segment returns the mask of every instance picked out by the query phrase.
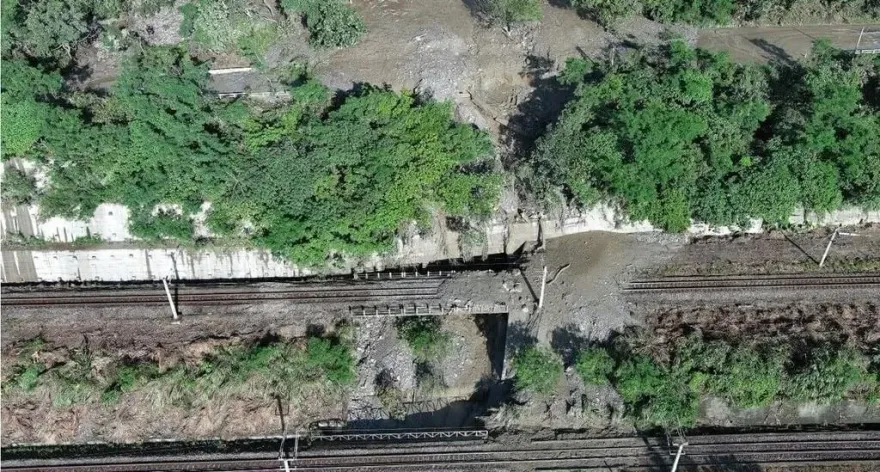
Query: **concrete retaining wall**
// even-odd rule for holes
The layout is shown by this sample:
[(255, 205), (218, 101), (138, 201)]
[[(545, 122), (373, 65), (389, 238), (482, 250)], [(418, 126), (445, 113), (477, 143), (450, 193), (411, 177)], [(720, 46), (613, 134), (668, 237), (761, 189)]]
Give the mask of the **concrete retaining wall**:
[[(36, 209), (24, 207), (3, 210), (2, 231), (64, 243), (89, 235), (99, 235), (111, 244), (95, 249), (49, 249), (29, 248), (3, 249), (2, 260), (2, 282), (77, 280), (84, 281), (154, 280), (167, 276), (183, 279), (205, 279), (283, 277), (310, 275), (310, 271), (274, 257), (266, 251), (250, 249), (222, 250), (205, 250), (174, 248), (138, 248), (127, 229), (128, 210), (119, 205), (101, 205), (87, 222), (51, 218), (45, 221), (38, 221)], [(374, 257), (337, 268), (336, 272), (348, 272), (355, 266), (373, 269), (422, 264), (444, 259), (514, 252), (526, 243), (536, 241), (539, 237), (548, 238), (591, 231), (632, 232), (657, 231), (647, 222), (630, 222), (620, 218), (613, 208), (602, 204), (565, 220), (536, 220), (504, 223), (500, 221), (487, 227), (484, 243), (479, 247), (461, 247), (459, 233), (449, 230), (442, 230), (428, 236), (415, 236), (406, 241), (399, 240), (394, 254)], [(880, 212), (848, 208), (820, 217), (800, 211), (792, 216), (791, 223), (797, 225), (853, 225), (880, 222)], [(695, 224), (690, 231), (693, 235), (724, 235), (741, 229)], [(762, 232), (761, 222), (756, 220), (745, 232)]]

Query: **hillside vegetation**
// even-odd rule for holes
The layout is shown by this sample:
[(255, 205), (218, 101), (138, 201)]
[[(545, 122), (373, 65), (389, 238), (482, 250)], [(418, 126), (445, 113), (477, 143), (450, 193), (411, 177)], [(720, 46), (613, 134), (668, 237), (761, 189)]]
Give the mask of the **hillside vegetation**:
[(246, 237), (294, 261), (319, 263), (332, 254), (362, 255), (391, 248), (394, 236), (413, 222), (428, 225), (432, 212), (456, 217), (488, 213), (494, 205), (497, 183), (490, 161), (492, 148), (486, 134), (451, 120), (451, 105), (369, 86), (335, 98), (324, 86), (300, 73), (290, 75), (291, 102), (278, 105), (219, 100), (206, 91), (207, 66), (196, 62), (183, 49), (153, 47), (129, 59), (109, 96), (66, 92), (59, 73), (48, 73), (22, 59), (4, 61), (4, 121), (21, 125), (3, 127), (4, 155), (36, 159), (49, 167), (49, 182), (39, 198), (43, 213), (87, 218), (101, 202), (119, 202), (132, 209), (131, 232), (143, 238), (193, 239), (193, 216), (209, 201), (207, 225), (218, 236)]
[(621, 204), (635, 220), (646, 219), (667, 230), (681, 231), (694, 220), (718, 224), (743, 224), (750, 216), (785, 225), (797, 204), (821, 213), (835, 209), (843, 203), (875, 207), (880, 204), (880, 59), (838, 51), (825, 42), (816, 42), (809, 59), (801, 64), (765, 66), (733, 63), (726, 54), (695, 50), (678, 40), (655, 50), (644, 50), (618, 61), (596, 62), (584, 59), (569, 60), (562, 79), (578, 89), (559, 120), (539, 142), (532, 159), (532, 173), (522, 173), (528, 190), (548, 202), (558, 198), (558, 190), (578, 205), (589, 205), (606, 198)]
[[(192, 242), (211, 237), (260, 246), (297, 263), (319, 264), (393, 249), (396, 236), (425, 229), (452, 217), (465, 235), (494, 212), (503, 180), (489, 134), (453, 120), (452, 104), (365, 84), (345, 93), (329, 90), (295, 63), (270, 72), (283, 81), (292, 99), (282, 103), (219, 99), (207, 89), (211, 54), (234, 53), (251, 57), (258, 66), (269, 43), (295, 20), (304, 23), (315, 49), (355, 45), (366, 29), (354, 10), (342, 1), (283, 0), (277, 12), (235, 0), (182, 4), (179, 46), (152, 46), (119, 28), (133, 16), (167, 10), (172, 3), (158, 0), (3, 2), (2, 158), (30, 159), (47, 173), (43, 180), (7, 161), (2, 200), (8, 204), (39, 204), (42, 216), (90, 217), (100, 203), (120, 203), (131, 209), (130, 232), (137, 237)], [(880, 59), (838, 51), (820, 40), (806, 61), (764, 66), (732, 63), (725, 55), (696, 50), (677, 40), (657, 48), (641, 48), (607, 61), (570, 59), (561, 80), (577, 90), (559, 120), (539, 139), (537, 150), (506, 171), (517, 174), (520, 194), (542, 211), (561, 203), (584, 207), (603, 200), (621, 206), (630, 217), (673, 231), (684, 230), (694, 220), (716, 224), (741, 224), (754, 217), (782, 225), (798, 205), (823, 213), (849, 203), (875, 209), (880, 203)], [(99, 43), (123, 62), (110, 90), (84, 91), (73, 88), (82, 72), (75, 62), (77, 47)], [(541, 5), (532, 1), (488, 1), (505, 24), (538, 18)]]
[(611, 24), (628, 17), (640, 14), (652, 20), (664, 23), (683, 23), (695, 25), (727, 25), (733, 23), (757, 23), (761, 24), (784, 23), (817, 23), (837, 19), (857, 20), (862, 19), (875, 19), (880, 16), (880, 3), (870, 0), (674, 0), (569, 0), (572, 6), (588, 16), (606, 25)]

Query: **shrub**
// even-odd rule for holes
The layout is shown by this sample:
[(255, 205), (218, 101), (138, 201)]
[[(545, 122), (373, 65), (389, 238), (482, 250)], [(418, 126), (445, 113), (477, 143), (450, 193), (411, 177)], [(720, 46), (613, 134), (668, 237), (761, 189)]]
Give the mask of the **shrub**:
[(784, 348), (770, 348), (766, 346), (744, 345), (736, 346), (722, 341), (706, 342), (692, 335), (679, 345), (675, 353), (674, 369), (691, 378), (689, 383), (696, 391), (720, 396), (725, 398), (737, 406), (746, 408), (767, 406), (778, 397), (784, 376), (784, 366), (789, 354)]
[(497, 21), (502, 22), (504, 25), (509, 26), (515, 23), (527, 22), (540, 20), (543, 16), (540, 0), (487, 0), (486, 9), (489, 16)]
[(737, 406), (747, 408), (767, 406), (778, 397), (784, 376), (784, 365), (786, 357), (784, 351), (771, 351), (765, 348), (759, 351), (751, 347), (741, 346), (732, 350), (725, 363), (720, 365), (720, 371), (709, 378), (708, 388), (710, 392), (724, 396)]
[(571, 5), (578, 10), (583, 12), (595, 19), (603, 25), (610, 25), (633, 14), (638, 9), (638, 3), (634, 0), (571, 0)]
[(402, 391), (397, 386), (389, 371), (383, 370), (377, 377), (375, 386), (376, 390), (376, 394), (385, 411), (391, 419), (402, 420), (406, 418), (406, 410), (404, 404), (404, 396)]
[(14, 368), (13, 372), (4, 382), (3, 386), (6, 391), (17, 389), (26, 392), (32, 391), (38, 384), (38, 380), (41, 374), (46, 370), (45, 365), (37, 362), (30, 362), (23, 365), (18, 365)]
[[(61, 56), (65, 50), (69, 53), (73, 45), (88, 32), (90, 9), (88, 0), (45, 0), (31, 3), (24, 9), (23, 20), (16, 38), (28, 54), (37, 57)], [(12, 20), (4, 18), (4, 22)]]
[(560, 358), (548, 350), (534, 346), (530, 346), (517, 353), (511, 362), (515, 372), (514, 383), (517, 389), (542, 394), (549, 394), (554, 392), (562, 375), (563, 366)]
[(636, 355), (619, 363), (614, 373), (614, 386), (623, 399), (630, 414), (647, 424), (668, 426), (691, 425), (696, 421), (698, 399), (689, 386), (687, 380), (678, 373), (662, 368), (646, 355)]
[(334, 339), (311, 337), (303, 343), (276, 342), (246, 346), (242, 345), (218, 347), (210, 352), (195, 365), (177, 364), (162, 371), (156, 363), (123, 361), (109, 364), (106, 368), (110, 373), (105, 380), (97, 375), (92, 366), (92, 357), (86, 348), (73, 351), (70, 360), (65, 364), (48, 368), (23, 355), (14, 368), (14, 373), (3, 382), (3, 391), (19, 390), (26, 393), (42, 386), (48, 388), (55, 406), (62, 407), (99, 400), (106, 404), (115, 403), (128, 392), (143, 389), (155, 405), (171, 404), (181, 406), (203, 404), (221, 397), (239, 396), (269, 400), (278, 396), (286, 398), (312, 390), (331, 392), (351, 384), (355, 380), (354, 361), (350, 346)]
[(355, 377), (354, 370), (354, 360), (350, 349), (347, 345), (341, 344), (330, 339), (318, 338), (313, 337), (308, 340), (305, 363), (307, 369), (324, 378), (332, 384), (339, 385), (347, 385), (354, 381)]
[(117, 367), (115, 373), (115, 378), (109, 381), (109, 385), (104, 389), (101, 395), (102, 402), (107, 403), (115, 403), (124, 394), (156, 377), (161, 373), (156, 365), (144, 363), (138, 363), (136, 364), (123, 364)]
[(99, 397), (102, 390), (100, 383), (93, 370), (93, 359), (92, 354), (87, 347), (74, 350), (69, 361), (61, 366), (47, 371), (48, 377), (46, 381), (52, 392), (53, 405), (57, 407), (63, 407), (90, 402)]
[(628, 414), (637, 421), (650, 425), (671, 426), (692, 425), (696, 420), (699, 398), (704, 395), (718, 395), (736, 406), (745, 408), (764, 407), (777, 400), (814, 401), (827, 402), (850, 398), (873, 401), (880, 392), (880, 378), (870, 369), (868, 359), (852, 348), (823, 345), (794, 357), (789, 346), (737, 344), (720, 341), (705, 342), (696, 335), (682, 340), (668, 361), (658, 362), (650, 356), (638, 353), (635, 346), (625, 346), (615, 355), (620, 359), (611, 376), (605, 374), (613, 364), (605, 351), (597, 348), (588, 348), (580, 354), (576, 367), (586, 381), (596, 383), (608, 378), (623, 400)]
[(2, 185), (0, 185), (0, 193), (4, 205), (26, 205), (34, 202), (36, 191), (36, 183), (34, 177), (14, 166), (6, 163), (2, 179)]
[(577, 358), (575, 365), (575, 369), (581, 376), (585, 382), (590, 383), (603, 385), (608, 383), (610, 374), (614, 371), (615, 361), (605, 349), (598, 347), (591, 347), (581, 351)]
[(399, 337), (405, 341), (413, 352), (416, 359), (423, 362), (436, 360), (444, 354), (450, 342), (450, 337), (448, 333), (441, 331), (442, 319), (437, 316), (414, 316), (400, 318), (395, 322)]
[[(51, 110), (58, 119), (37, 138), (52, 159), (48, 169), (49, 184), (38, 200), (43, 214), (89, 218), (99, 203), (123, 203), (131, 212), (131, 233), (147, 239), (168, 238), (191, 241), (194, 236), (190, 219), (171, 212), (153, 213), (159, 206), (172, 205), (187, 215), (198, 213), (203, 202), (212, 202), (206, 223), (216, 236), (247, 237), (281, 257), (308, 264), (322, 264), (350, 256), (362, 256), (393, 249), (396, 235), (414, 222), (427, 227), (434, 211), (454, 217), (482, 217), (493, 210), (501, 180), (490, 165), (492, 146), (487, 134), (452, 120), (452, 105), (366, 86), (330, 102), (331, 92), (317, 81), (302, 76), (292, 82), (292, 101), (271, 106), (241, 101), (227, 102), (203, 92), (208, 81), (207, 67), (178, 48), (147, 48), (140, 54), (129, 57), (110, 97), (91, 96)], [(35, 87), (17, 87), (19, 94)], [(4, 101), (7, 85), (4, 65)]]
[(129, 222), (129, 228), (132, 234), (138, 237), (149, 240), (156, 240), (170, 238), (186, 241), (192, 239), (193, 235), (193, 224), (189, 217), (178, 213), (174, 211), (159, 211), (154, 215), (149, 214), (146, 210), (134, 212)]

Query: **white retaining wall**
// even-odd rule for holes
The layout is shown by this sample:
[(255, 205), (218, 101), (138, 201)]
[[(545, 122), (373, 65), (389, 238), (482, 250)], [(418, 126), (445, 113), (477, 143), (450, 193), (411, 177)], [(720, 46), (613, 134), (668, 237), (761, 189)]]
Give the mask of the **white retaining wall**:
[[(206, 250), (175, 248), (137, 248), (126, 228), (129, 211), (119, 205), (101, 205), (87, 222), (53, 218), (39, 222), (36, 209), (24, 207), (3, 210), (2, 228), (4, 233), (21, 234), (57, 242), (72, 242), (78, 237), (97, 235), (109, 243), (106, 248), (90, 249), (3, 249), (2, 254), (2, 282), (77, 280), (91, 281), (154, 280), (167, 276), (183, 279), (248, 278), (283, 277), (310, 275), (310, 271), (274, 257), (266, 251), (251, 249)], [(399, 241), (395, 254), (352, 263), (349, 267), (339, 267), (338, 272), (348, 272), (353, 264), (378, 269), (390, 266), (422, 264), (444, 259), (515, 251), (525, 243), (537, 240), (542, 231), (545, 238), (592, 231), (605, 231), (631, 233), (657, 231), (650, 223), (622, 221), (613, 209), (605, 205), (599, 205), (576, 216), (564, 220), (524, 221), (505, 224), (500, 222), (486, 228), (486, 244), (481, 248), (466, 248), (466, 254), (462, 254), (458, 233), (448, 230), (429, 236), (416, 236), (408, 241)], [(791, 223), (797, 225), (853, 225), (880, 222), (880, 212), (848, 208), (820, 217), (800, 211), (792, 216)], [(696, 224), (689, 231), (695, 235), (724, 235), (740, 229)], [(756, 220), (746, 232), (762, 232), (761, 222)]]

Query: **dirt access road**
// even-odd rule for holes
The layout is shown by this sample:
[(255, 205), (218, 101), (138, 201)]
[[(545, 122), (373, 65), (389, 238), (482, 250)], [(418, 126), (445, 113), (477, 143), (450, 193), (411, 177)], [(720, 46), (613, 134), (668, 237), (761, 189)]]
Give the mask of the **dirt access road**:
[(697, 42), (699, 47), (715, 51), (727, 50), (734, 59), (742, 61), (795, 61), (803, 57), (809, 52), (812, 42), (821, 38), (829, 39), (834, 45), (842, 49), (854, 50), (858, 44), (859, 49), (873, 49), (880, 48), (880, 24), (871, 24), (867, 25), (838, 25), (730, 28), (708, 29), (699, 32)]

